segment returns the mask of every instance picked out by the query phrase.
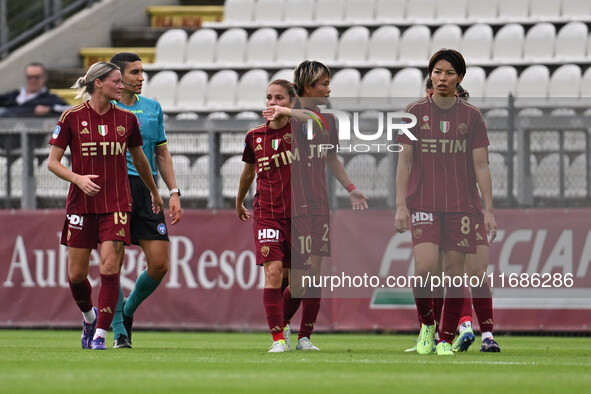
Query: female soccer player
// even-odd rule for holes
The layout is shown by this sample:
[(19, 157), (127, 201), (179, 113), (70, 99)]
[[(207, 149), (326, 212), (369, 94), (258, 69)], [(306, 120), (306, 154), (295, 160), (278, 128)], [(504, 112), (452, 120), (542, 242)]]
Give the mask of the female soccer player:
[[(462, 80), (466, 70), (465, 62), (461, 54), (455, 50), (443, 49), (434, 54), (429, 61), (429, 76), (433, 85), (433, 94), (409, 105), (405, 111), (414, 115), (418, 122), (411, 130), (415, 140), (404, 134), (399, 134), (396, 140), (404, 146), (399, 155), (396, 183), (396, 205), (395, 226), (399, 233), (411, 229), (415, 264), (415, 274), (425, 280), (435, 274), (440, 247), (444, 250), (444, 273), (452, 278), (463, 275), (466, 254), (476, 252), (475, 219), (474, 215), (476, 195), (472, 185), (477, 182), (483, 197), (484, 207), (484, 227), (493, 239), (496, 233), (496, 224), (493, 213), (491, 180), (487, 159), (487, 147), (489, 143), (483, 119), (479, 110), (455, 95), (457, 86)], [(459, 320), (463, 299), (463, 286), (447, 286), (443, 320), (439, 332), (439, 342), (436, 349), (438, 355), (454, 355), (451, 346)], [(430, 354), (434, 345), (435, 326), (433, 308), (433, 298), (429, 282), (413, 289), (421, 323), (421, 331), (417, 348), (418, 354)]]
[[(142, 139), (136, 117), (130, 112), (116, 107), (110, 100), (120, 100), (123, 87), (119, 68), (112, 63), (100, 62), (92, 65), (84, 77), (79, 78), (73, 87), (80, 89), (77, 98), (90, 98), (89, 100), (66, 111), (62, 114), (50, 141), (51, 147), (48, 163), (48, 169), (61, 178), (71, 183), (66, 206), (67, 215), (62, 232), (61, 243), (68, 247), (68, 271), (70, 288), (74, 299), (84, 315), (82, 341), (83, 349), (106, 350), (105, 338), (113, 317), (119, 294), (119, 270), (124, 257), (124, 245), (131, 243), (128, 217), (132, 204), (127, 173), (126, 154), (128, 148), (134, 164), (151, 193), (154, 212), (160, 212), (163, 203), (153, 179), (148, 162), (141, 148)], [(90, 253), (97, 245), (97, 240), (101, 244), (100, 255), (101, 286), (99, 291), (98, 308), (93, 308), (90, 283), (88, 277)], [(69, 145), (72, 158), (72, 170), (67, 169), (61, 162), (65, 150)]]
[[(283, 318), (281, 286), (283, 278), (283, 269), (302, 264), (309, 258), (305, 246), (309, 238), (309, 222), (304, 183), (300, 167), (306, 158), (304, 153), (298, 145), (298, 135), (292, 132), (289, 116), (283, 115), (247, 132), (243, 157), (245, 164), (241, 176), (236, 202), (236, 209), (239, 219), (245, 222), (252, 216), (244, 206), (243, 201), (256, 175), (256, 192), (253, 205), (254, 233), (257, 264), (264, 266), (265, 284), (263, 292), (263, 301), (269, 329), (274, 341), (268, 352), (284, 352), (288, 350), (283, 333)], [(268, 86), (266, 100), (267, 106), (289, 107), (295, 103), (296, 93), (292, 83), (280, 79), (274, 81)], [(300, 246), (299, 239), (303, 241), (304, 247)]]

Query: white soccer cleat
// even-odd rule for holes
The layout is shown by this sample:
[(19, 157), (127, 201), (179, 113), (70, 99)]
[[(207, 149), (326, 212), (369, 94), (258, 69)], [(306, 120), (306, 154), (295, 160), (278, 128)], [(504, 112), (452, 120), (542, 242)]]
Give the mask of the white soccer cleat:
[(291, 328), (290, 324), (287, 324), (285, 328), (284, 326), (283, 333), (287, 349), (287, 351), (291, 351), (291, 343), (290, 338), (291, 332)]
[(308, 337), (304, 337), (299, 339), (296, 346), (296, 350), (306, 350), (319, 351), (320, 349), (312, 344), (309, 338)]
[(274, 341), (272, 345), (269, 349), (268, 352), (272, 353), (279, 352), (287, 352), (287, 348), (285, 340), (277, 340), (279, 341)]

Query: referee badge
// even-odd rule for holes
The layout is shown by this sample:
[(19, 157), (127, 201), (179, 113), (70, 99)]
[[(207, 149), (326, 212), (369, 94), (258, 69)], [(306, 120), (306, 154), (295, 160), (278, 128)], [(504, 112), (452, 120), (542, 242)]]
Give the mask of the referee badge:
[(159, 234), (164, 235), (167, 233), (166, 225), (163, 223), (159, 223), (157, 227), (157, 230)]

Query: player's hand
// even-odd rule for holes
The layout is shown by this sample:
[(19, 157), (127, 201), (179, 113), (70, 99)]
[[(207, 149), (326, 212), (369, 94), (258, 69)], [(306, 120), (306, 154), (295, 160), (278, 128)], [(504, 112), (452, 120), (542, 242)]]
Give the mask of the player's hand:
[(403, 233), (410, 228), (410, 221), (411, 223), (410, 213), (407, 207), (400, 207), (402, 208), (397, 208), (395, 216), (395, 227), (398, 233)]
[(85, 194), (91, 196), (95, 196), (102, 189), (91, 180), (100, 177), (97, 175), (88, 174), (90, 175), (80, 175), (77, 179), (75, 183)]
[(288, 112), (288, 108), (276, 105), (274, 106), (267, 107), (264, 111), (263, 109), (262, 115), (266, 120), (271, 121), (275, 120), (280, 117), (283, 116), (290, 116), (290, 112)]
[(38, 116), (46, 115), (50, 112), (51, 108), (51, 107), (43, 105), (36, 105), (34, 109), (34, 114)]
[(180, 198), (177, 193), (173, 193), (169, 201), (169, 217), (172, 219), (171, 224), (173, 225), (179, 222), (181, 218), (181, 209)]
[(155, 214), (159, 214), (162, 211), (163, 207), (163, 201), (159, 193), (155, 194), (151, 193), (152, 205), (152, 209)]
[(484, 222), (487, 234), (490, 242), (494, 241), (497, 235), (497, 225), (493, 213), (489, 212), (485, 212), (484, 217)]
[(237, 202), (236, 207), (236, 209), (238, 216), (241, 221), (245, 222), (249, 219), (250, 215), (249, 211), (244, 207), (243, 203), (238, 204)]
[(367, 202), (368, 198), (363, 192), (358, 189), (354, 189), (349, 193), (349, 197), (352, 205), (352, 209), (355, 210), (363, 210), (368, 208)]

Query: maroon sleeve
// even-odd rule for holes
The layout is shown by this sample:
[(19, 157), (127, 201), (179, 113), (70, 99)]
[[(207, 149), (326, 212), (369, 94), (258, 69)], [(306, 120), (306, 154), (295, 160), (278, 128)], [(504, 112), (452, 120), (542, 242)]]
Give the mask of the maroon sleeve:
[(251, 146), (249, 142), (252, 138), (248, 138), (250, 137), (250, 133), (247, 133), (245, 140), (244, 149), (242, 157), (242, 161), (248, 163), (255, 163), (255, 156), (254, 151)]
[(134, 114), (130, 114), (131, 119), (130, 120), (131, 126), (131, 130), (130, 135), (128, 141), (128, 146), (130, 147), (141, 146), (143, 145), (143, 141), (140, 130), (137, 118)]
[(473, 126), (474, 124), (473, 135), (474, 135), (473, 140), (473, 149), (484, 147), (488, 146), (490, 143), (487, 135), (487, 131), (486, 126), (484, 120), (480, 111), (475, 109), (474, 119)]
[(70, 143), (71, 135), (71, 131), (69, 126), (68, 117), (60, 118), (51, 138), (49, 141), (50, 144), (57, 146), (65, 150)]

